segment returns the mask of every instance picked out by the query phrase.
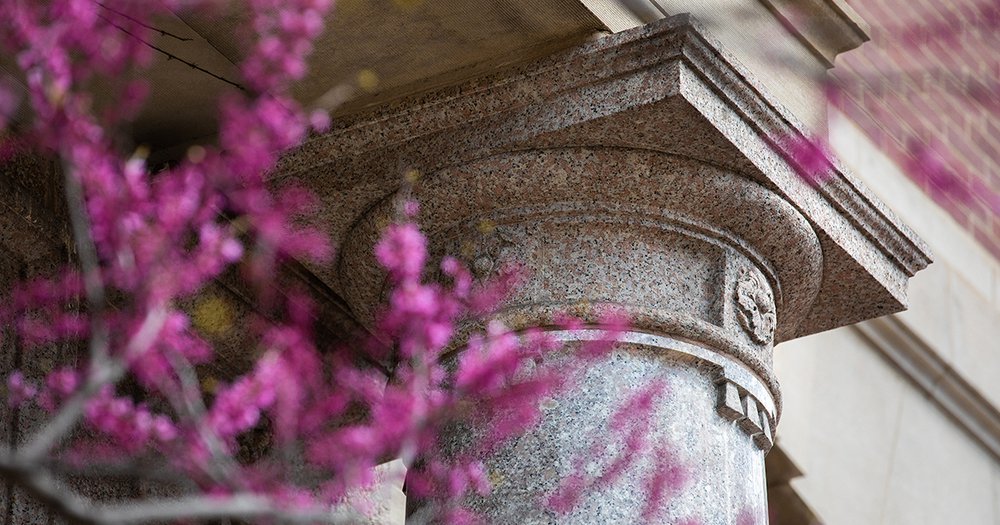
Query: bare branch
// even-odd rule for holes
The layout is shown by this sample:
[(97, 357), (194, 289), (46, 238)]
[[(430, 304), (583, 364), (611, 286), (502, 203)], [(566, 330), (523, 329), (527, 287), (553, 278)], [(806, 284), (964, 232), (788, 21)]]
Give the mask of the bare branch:
[(224, 518), (243, 520), (267, 518), (275, 518), (287, 523), (321, 523), (335, 525), (357, 523), (364, 518), (353, 511), (321, 508), (283, 508), (272, 499), (252, 494), (237, 494), (227, 497), (197, 496), (166, 500), (150, 500), (139, 503), (104, 507), (95, 510), (96, 522), (105, 525), (134, 525), (152, 522), (219, 519)]
[(288, 523), (343, 525), (360, 522), (363, 518), (358, 513), (343, 509), (317, 507), (297, 508), (286, 508), (272, 499), (250, 493), (240, 493), (229, 496), (196, 496), (107, 505), (99, 504), (75, 494), (48, 471), (35, 463), (21, 461), (6, 454), (0, 454), (0, 475), (23, 487), (42, 502), (72, 522), (83, 525), (135, 525), (153, 522), (199, 521), (225, 518), (245, 520), (272, 518)]
[(159, 33), (165, 37), (170, 37), (179, 41), (186, 42), (194, 40), (188, 37), (182, 37), (173, 33), (147, 24), (127, 14), (109, 7), (98, 1), (97, 5), (104, 9), (124, 18), (127, 19), (140, 26)]
[(144, 45), (166, 56), (168, 60), (176, 60), (194, 69), (235, 87), (242, 91), (246, 91), (245, 87), (238, 83), (225, 78), (190, 61), (184, 59), (154, 44), (143, 39), (104, 16), (98, 15), (109, 24), (135, 39)]
[(86, 209), (86, 204), (81, 183), (76, 174), (75, 168), (69, 162), (64, 162), (65, 190), (68, 209), (78, 256), (82, 272), (90, 319), (91, 336), (90, 341), (91, 364), (96, 365), (107, 359), (109, 338), (108, 328), (105, 316), (106, 304), (106, 295), (95, 245), (90, 233), (91, 227)]
[(30, 438), (17, 454), (18, 462), (35, 463), (46, 454), (68, 434), (79, 420), (87, 403), (106, 385), (114, 383), (121, 379), (127, 369), (127, 361), (149, 348), (155, 338), (159, 333), (166, 319), (166, 310), (157, 308), (148, 313), (139, 329), (126, 346), (124, 355), (116, 360), (105, 359), (103, 363), (93, 363), (87, 380), (83, 387), (64, 403), (57, 414), (41, 429)]
[(23, 488), (42, 503), (73, 523), (84, 525), (99, 525), (90, 516), (91, 506), (88, 500), (84, 499), (65, 487), (46, 470), (31, 462), (24, 462), (12, 457), (8, 454), (0, 454), (0, 475)]
[(237, 486), (243, 488), (239, 480), (233, 475), (237, 470), (237, 466), (230, 456), (225, 454), (223, 445), (216, 433), (206, 424), (207, 409), (202, 398), (199, 383), (196, 372), (187, 359), (180, 355), (171, 352), (168, 358), (181, 383), (180, 399), (173, 395), (168, 396), (179, 415), (183, 416), (197, 429), (199, 436), (206, 445), (211, 456), (213, 468), (207, 472), (214, 480), (228, 486)]

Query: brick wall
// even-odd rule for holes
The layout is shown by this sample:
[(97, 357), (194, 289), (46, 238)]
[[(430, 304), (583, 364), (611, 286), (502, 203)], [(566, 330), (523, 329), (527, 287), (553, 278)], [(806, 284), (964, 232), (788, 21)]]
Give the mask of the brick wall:
[(833, 72), (839, 89), (833, 90), (834, 103), (861, 126), (935, 200), (993, 254), (1000, 258), (1000, 0), (847, 0), (850, 5), (871, 25), (872, 41), (851, 52), (841, 55)]

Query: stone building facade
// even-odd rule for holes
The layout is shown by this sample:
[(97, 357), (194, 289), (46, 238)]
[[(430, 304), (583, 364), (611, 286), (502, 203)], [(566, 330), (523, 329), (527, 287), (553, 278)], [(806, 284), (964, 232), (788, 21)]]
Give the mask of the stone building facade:
[[(787, 402), (778, 441), (783, 452), (796, 463), (802, 476), (785, 485), (788, 475), (775, 476), (773, 495), (794, 493), (802, 500), (785, 503), (791, 509), (806, 501), (818, 522), (829, 523), (1000, 523), (1000, 471), (998, 467), (998, 376), (1000, 365), (995, 349), (998, 334), (997, 187), (997, 93), (1000, 8), (995, 2), (966, 1), (930, 2), (878, 0), (849, 2), (870, 25), (871, 41), (839, 58), (833, 72), (844, 87), (831, 110), (828, 138), (842, 162), (928, 243), (936, 262), (911, 281), (909, 311), (782, 345), (776, 353), (776, 367)], [(915, 156), (929, 147), (942, 163), (938, 174), (921, 170)]]
[[(643, 489), (637, 475), (592, 495), (569, 517), (553, 517), (533, 505), (535, 495), (553, 485), (586, 435), (633, 388), (652, 378), (668, 379), (672, 393), (658, 410), (655, 432), (697, 475), (671, 503), (667, 523), (695, 515), (707, 523), (1000, 523), (1000, 420), (994, 405), (998, 359), (990, 353), (1000, 311), (1000, 264), (947, 216), (843, 113), (828, 110), (825, 84), (831, 68), (869, 37), (866, 23), (841, 0), (453, 0), (437, 2), (343, 0), (298, 95), (304, 102), (331, 106), (344, 100), (343, 84), (362, 88), (337, 109), (333, 130), (313, 138), (284, 159), (277, 178), (313, 188), (323, 203), (317, 217), (340, 248), (335, 265), (300, 269), (305, 282), (325, 299), (322, 322), (334, 333), (369, 322), (384, 284), (370, 253), (377, 234), (393, 213), (393, 197), (406, 192), (422, 201), (422, 223), (436, 254), (459, 253), (484, 277), (509, 260), (524, 263), (531, 275), (502, 316), (514, 327), (548, 326), (560, 310), (587, 318), (608, 304), (626, 308), (634, 322), (614, 360), (591, 371), (578, 390), (554, 402), (543, 425), (489, 463), (496, 490), (478, 506), (496, 523), (635, 523)], [(4, 177), (2, 258), (4, 283), (65, 258), (65, 241), (45, 164), (25, 163)], [(166, 61), (152, 70), (153, 102), (135, 128), (135, 140), (154, 146), (154, 158), (166, 159), (213, 132), (208, 103), (226, 88)], [(236, 12), (222, 22), (189, 17), (165, 21), (171, 32), (196, 36), (172, 51), (226, 76), (239, 58)], [(822, 167), (818, 185), (803, 178), (797, 148), (807, 137), (828, 137), (841, 160)], [(18, 490), (2, 496), (8, 524), (47, 522)], [(571, 345), (594, 335), (585, 330), (557, 334)], [(5, 368), (21, 363), (17, 348), (4, 348)], [(3, 420), (9, 439), (16, 440), (18, 421)], [(932, 248), (940, 261), (925, 272)]]

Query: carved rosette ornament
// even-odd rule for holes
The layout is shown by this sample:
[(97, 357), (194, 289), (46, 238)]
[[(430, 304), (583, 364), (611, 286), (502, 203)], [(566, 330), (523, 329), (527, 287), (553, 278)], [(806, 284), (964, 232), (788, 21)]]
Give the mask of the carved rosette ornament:
[(505, 258), (505, 253), (508, 248), (516, 244), (508, 231), (502, 227), (494, 224), (490, 221), (481, 221), (477, 226), (480, 236), (471, 253), (468, 246), (464, 246), (460, 253), (466, 261), (474, 275), (480, 279), (484, 279), (500, 270), (500, 266)]
[(735, 290), (735, 296), (738, 317), (743, 328), (754, 342), (765, 345), (772, 343), (777, 321), (774, 302), (770, 288), (758, 274), (745, 268), (740, 271)]
[(477, 279), (485, 279), (499, 271), (510, 247), (516, 244), (509, 231), (505, 227), (496, 224), (490, 220), (480, 220), (473, 224), (465, 224), (457, 227), (447, 232), (443, 236), (452, 238), (445, 245), (442, 255), (448, 255), (459, 258), (469, 269)]

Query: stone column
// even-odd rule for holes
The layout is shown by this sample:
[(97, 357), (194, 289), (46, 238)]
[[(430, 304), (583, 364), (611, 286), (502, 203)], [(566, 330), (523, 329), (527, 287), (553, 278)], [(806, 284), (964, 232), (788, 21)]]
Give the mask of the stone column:
[[(902, 310), (907, 279), (930, 262), (924, 245), (852, 177), (833, 164), (814, 186), (798, 175), (793, 145), (805, 139), (802, 125), (690, 16), (677, 16), (455, 86), (420, 94), (351, 116), (286, 159), (284, 174), (314, 187), (324, 200), (322, 216), (341, 249), (335, 267), (312, 269), (366, 323), (382, 296), (385, 282), (370, 252), (400, 190), (403, 171), (416, 170), (424, 175), (412, 194), (422, 202), (421, 222), (437, 253), (461, 253), (482, 277), (514, 259), (527, 266), (532, 276), (503, 315), (513, 327), (550, 326), (551, 315), (563, 310), (586, 318), (606, 304), (627, 309), (635, 327), (609, 362), (591, 369), (578, 389), (550, 405), (544, 425), (489, 461), (497, 490), (479, 506), (496, 523), (635, 523), (646, 488), (640, 476), (654, 458), (642, 458), (640, 467), (609, 489), (589, 494), (574, 516), (555, 518), (538, 509), (538, 499), (569, 471), (569, 458), (587, 443), (625, 396), (653, 378), (666, 378), (670, 390), (657, 410), (655, 438), (669, 444), (693, 477), (664, 517), (669, 524), (690, 517), (706, 524), (765, 523), (763, 459), (781, 413), (779, 391), (770, 365), (774, 343)], [(585, 332), (559, 334), (570, 343), (592, 335)]]
[[(653, 442), (668, 445), (691, 480), (670, 504), (667, 523), (694, 516), (704, 523), (735, 523), (741, 513), (766, 523), (763, 458), (772, 441), (779, 394), (770, 363), (775, 332), (793, 333), (819, 288), (821, 252), (818, 239), (806, 220), (793, 207), (772, 192), (739, 175), (689, 158), (634, 149), (580, 147), (536, 150), (502, 154), (427, 175), (416, 195), (426, 210), (421, 221), (436, 253), (462, 254), (481, 278), (512, 262), (522, 263), (530, 277), (501, 315), (513, 327), (552, 326), (552, 315), (566, 311), (589, 319), (606, 306), (627, 309), (635, 324), (612, 358), (591, 369), (577, 387), (548, 406), (542, 425), (488, 462), (495, 489), (490, 498), (478, 504), (492, 523), (638, 523), (644, 502), (644, 481), (655, 458), (645, 458), (617, 484), (589, 495), (571, 516), (556, 516), (537, 505), (539, 496), (551, 491), (575, 469), (572, 460), (601, 438), (600, 429), (629, 395), (656, 379), (665, 380), (669, 388), (654, 416)], [(359, 268), (378, 230), (394, 212), (391, 198), (369, 212), (348, 238), (346, 263)], [(357, 281), (344, 290), (354, 305), (372, 301), (378, 291)], [(568, 343), (594, 335), (584, 331), (557, 333)]]

